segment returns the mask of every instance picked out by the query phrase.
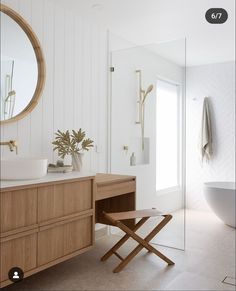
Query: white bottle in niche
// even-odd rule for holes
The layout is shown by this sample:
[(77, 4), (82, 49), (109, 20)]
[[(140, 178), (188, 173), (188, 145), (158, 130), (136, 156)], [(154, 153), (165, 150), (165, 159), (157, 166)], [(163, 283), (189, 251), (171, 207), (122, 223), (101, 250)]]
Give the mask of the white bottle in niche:
[(130, 164), (131, 166), (135, 166), (136, 164), (136, 158), (134, 152), (133, 152), (130, 158)]

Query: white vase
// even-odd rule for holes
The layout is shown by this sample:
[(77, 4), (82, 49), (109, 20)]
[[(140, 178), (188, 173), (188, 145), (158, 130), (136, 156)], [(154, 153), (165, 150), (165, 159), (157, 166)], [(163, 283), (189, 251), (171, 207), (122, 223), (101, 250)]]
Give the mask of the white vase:
[(72, 161), (73, 171), (79, 171), (77, 172), (81, 171), (82, 167), (82, 158), (83, 154), (79, 153), (74, 153), (70, 156), (72, 156)]

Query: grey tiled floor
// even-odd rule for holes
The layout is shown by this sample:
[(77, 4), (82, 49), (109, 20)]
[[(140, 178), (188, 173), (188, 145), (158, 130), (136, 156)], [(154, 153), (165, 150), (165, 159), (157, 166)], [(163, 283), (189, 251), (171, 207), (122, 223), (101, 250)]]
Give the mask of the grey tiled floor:
[[(169, 267), (157, 257), (153, 254), (149, 254), (144, 250), (128, 265), (124, 271), (118, 274), (113, 274), (112, 270), (119, 261), (116, 257), (111, 257), (105, 264), (98, 259), (120, 238), (116, 235), (112, 235), (101, 238), (97, 240), (95, 248), (91, 251), (25, 279), (23, 282), (3, 288), (4, 291), (21, 291), (25, 290), (29, 291), (64, 290), (133, 290), (235, 290), (235, 286), (227, 285), (220, 282), (227, 276), (235, 277), (235, 229), (226, 226), (217, 219), (214, 214), (194, 211), (187, 211), (187, 218), (186, 232), (187, 236), (187, 247), (185, 252), (165, 247), (159, 247), (157, 248), (176, 262), (175, 266)], [(136, 245), (131, 239), (122, 250), (123, 254), (126, 253)]]

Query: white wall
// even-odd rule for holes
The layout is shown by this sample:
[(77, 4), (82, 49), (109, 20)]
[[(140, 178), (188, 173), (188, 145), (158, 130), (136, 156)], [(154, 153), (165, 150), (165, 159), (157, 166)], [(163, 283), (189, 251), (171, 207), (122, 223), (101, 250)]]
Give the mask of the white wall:
[[(111, 124), (111, 171), (115, 173), (124, 173), (137, 176), (137, 208), (144, 208), (157, 207), (164, 211), (170, 211), (175, 210), (181, 207), (182, 199), (182, 194), (174, 192), (158, 197), (156, 193), (156, 93), (156, 82), (158, 77), (182, 84), (184, 73), (183, 68), (173, 63), (142, 47), (136, 47), (112, 52), (112, 65), (115, 69), (112, 75)], [(136, 69), (142, 69), (143, 87), (147, 88), (149, 84), (154, 84), (154, 89), (147, 97), (145, 104), (145, 137), (150, 140), (149, 163), (135, 166), (130, 166), (130, 157), (133, 151), (135, 151), (134, 140), (139, 140), (141, 145), (141, 132), (140, 125), (134, 123), (137, 119), (138, 81), (138, 77), (135, 73)], [(129, 145), (129, 151), (127, 152), (122, 149), (124, 145)], [(174, 42), (171, 47), (174, 49)], [(138, 153), (136, 150), (136, 157)]]
[[(187, 207), (202, 210), (207, 210), (209, 209), (205, 201), (203, 191), (203, 183), (206, 181), (235, 181), (235, 62), (227, 62), (216, 64), (193, 67), (187, 69), (187, 150)], [(212, 161), (208, 164), (204, 164), (202, 168), (199, 160), (198, 147), (197, 149), (203, 100), (205, 96), (210, 97), (210, 107), (212, 115), (213, 131), (213, 149), (214, 153)]]
[[(45, 89), (38, 105), (29, 115), (20, 121), (1, 126), (1, 140), (16, 139), (19, 143), (19, 155), (34, 155), (47, 157), (51, 163), (57, 159), (56, 155), (52, 150), (51, 143), (54, 137), (54, 132), (58, 129), (64, 130), (69, 129), (78, 129), (82, 127), (98, 146), (100, 153), (93, 151), (86, 153), (84, 166), (85, 170), (106, 171), (107, 167), (107, 48), (107, 32), (91, 22), (76, 15), (72, 11), (64, 10), (59, 6), (48, 0), (5, 0), (1, 1), (15, 10), (27, 20), (40, 40), (45, 57), (47, 74)], [(10, 153), (8, 148), (1, 146), (2, 156), (11, 156), (15, 153)]]

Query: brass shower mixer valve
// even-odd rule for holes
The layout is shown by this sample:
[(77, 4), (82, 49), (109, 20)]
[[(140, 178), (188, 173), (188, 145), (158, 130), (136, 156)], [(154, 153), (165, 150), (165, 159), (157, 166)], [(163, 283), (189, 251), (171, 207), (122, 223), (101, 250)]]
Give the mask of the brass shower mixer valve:
[(127, 155), (129, 148), (129, 146), (128, 145), (124, 145), (123, 148), (123, 149), (126, 153)]

